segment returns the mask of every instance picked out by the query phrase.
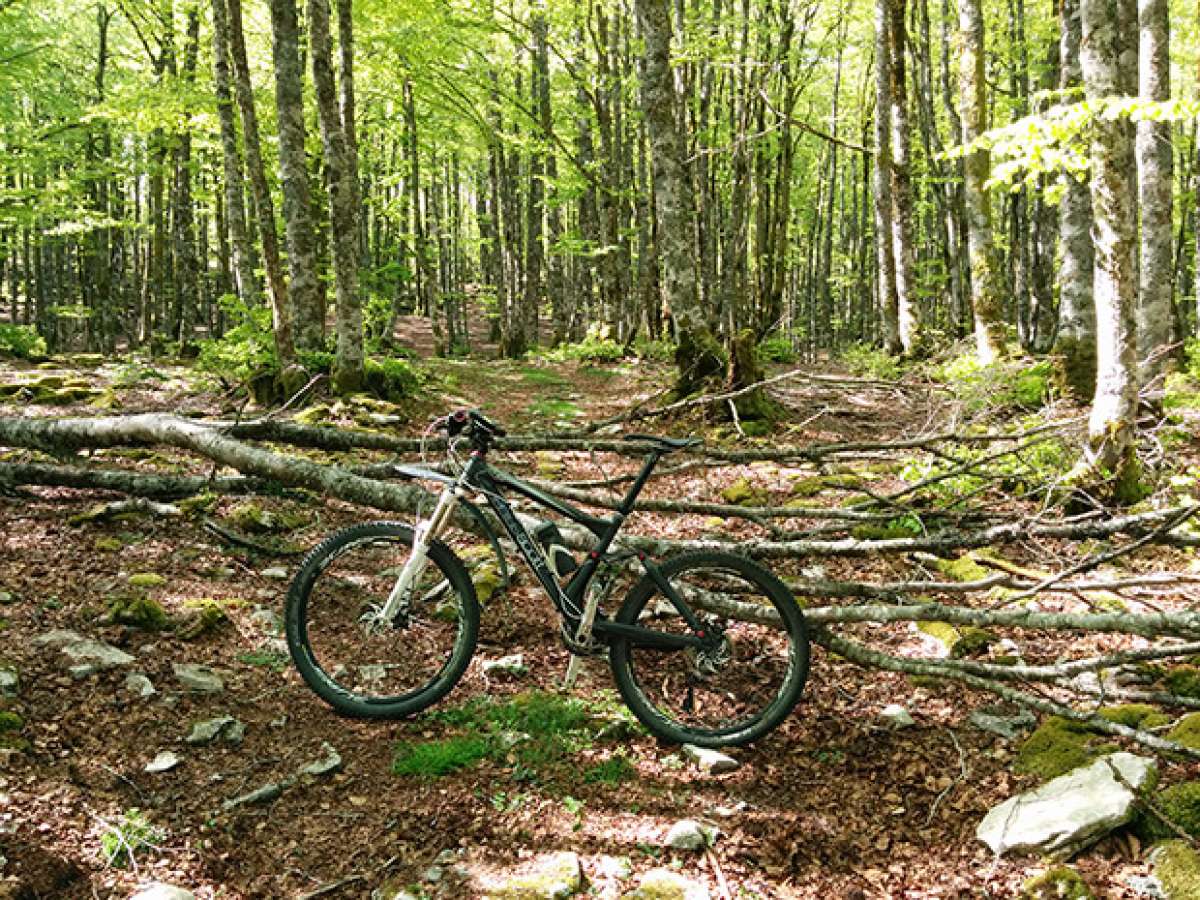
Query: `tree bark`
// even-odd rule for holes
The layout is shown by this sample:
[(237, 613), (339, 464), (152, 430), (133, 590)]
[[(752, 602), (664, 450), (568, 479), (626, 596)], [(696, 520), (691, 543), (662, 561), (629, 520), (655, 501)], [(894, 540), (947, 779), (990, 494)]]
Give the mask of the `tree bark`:
[[(310, 34), (312, 71), (326, 166), (326, 177), (329, 195), (336, 297), (336, 352), (333, 379), (337, 392), (347, 394), (361, 390), (364, 383), (364, 353), (362, 307), (357, 292), (357, 273), (359, 253), (357, 162), (349, 141), (346, 123), (342, 121), (334, 75), (329, 0), (307, 0), (307, 12)], [(339, 0), (347, 8), (352, 0)]]
[(260, 130), (244, 41), (241, 0), (213, 0), (214, 10), (217, 4), (227, 3), (228, 43), (234, 78), (235, 93), (240, 114), (246, 155), (246, 164), (253, 196), (267, 286), (271, 304), (273, 333), (281, 367), (288, 368), (295, 361), (294, 314), (280, 255), (272, 194), (267, 180), (262, 156)]
[[(1137, 342), (1141, 382), (1159, 387), (1171, 361), (1174, 273), (1173, 208), (1173, 167), (1172, 122), (1148, 117), (1137, 123), (1136, 147), (1138, 166), (1138, 184), (1141, 225), (1140, 270), (1137, 312)], [(1138, 7), (1140, 45), (1139, 64), (1139, 96), (1142, 101), (1164, 102), (1170, 99), (1170, 16), (1168, 0), (1139, 0)]]
[(290, 291), (294, 316), (294, 341), (299, 350), (320, 350), (324, 347), (325, 327), (325, 296), (318, 274), (315, 218), (309, 181), (305, 146), (306, 136), (303, 100), (303, 72), (299, 50), (299, 25), (295, 0), (270, 0), (281, 177), (290, 280)]
[[(1089, 447), (1085, 462), (1100, 476), (1112, 480), (1116, 497), (1126, 499), (1135, 494), (1139, 478), (1135, 439), (1138, 391), (1135, 312), (1138, 280), (1136, 257), (1137, 232), (1133, 127), (1127, 118), (1098, 116), (1092, 125), (1091, 158), (1091, 192), (1095, 223), (1093, 230), (1095, 249), (1094, 293), (1097, 325), (1097, 383), (1089, 425)], [(1081, 0), (1082, 41), (1081, 62), (1087, 99), (1094, 103), (1128, 95), (1131, 52), (1125, 42), (1134, 28), (1121, 14), (1126, 5), (1124, 0)]]
[(892, 230), (894, 246), (898, 320), (900, 340), (905, 354), (911, 355), (919, 352), (920, 332), (914, 239), (914, 202), (910, 166), (911, 127), (909, 118), (906, 56), (907, 41), (905, 23), (906, 0), (888, 0), (891, 40), (890, 72), (891, 76), (892, 180), (893, 212)]
[[(971, 295), (977, 356), (983, 365), (990, 364), (1004, 353), (1005, 334), (1003, 286), (993, 237), (990, 199), (986, 186), (990, 173), (990, 153), (982, 148), (969, 153), (965, 162), (964, 196), (966, 205), (971, 279)], [(960, 73), (962, 142), (969, 145), (986, 131), (987, 113), (984, 19), (980, 0), (959, 0), (961, 38), (960, 55)]]
[[(1092, 220), (1091, 194), (1087, 182), (1071, 173), (1062, 174), (1063, 194), (1060, 204), (1060, 237), (1062, 256), (1058, 279), (1060, 299), (1059, 330), (1054, 352), (1061, 358), (1061, 382), (1066, 392), (1079, 401), (1089, 400), (1095, 392), (1096, 376), (1096, 318), (1093, 300), (1094, 250), (1091, 236)], [(1080, 0), (1061, 0), (1061, 38), (1060, 43), (1061, 71), (1059, 87), (1064, 93), (1081, 88), (1080, 47), (1081, 37)]]
[(876, 90), (874, 176), (874, 215), (877, 268), (877, 292), (884, 347), (890, 353), (899, 353), (902, 349), (899, 327), (895, 256), (892, 229), (893, 210), (891, 176), (891, 46), (888, 22), (888, 0), (875, 0), (875, 44)]
[(642, 86), (642, 107), (652, 151), (657, 217), (657, 256), (662, 263), (664, 285), (679, 344), (675, 356), (677, 372), (676, 391), (681, 395), (693, 393), (706, 378), (722, 373), (723, 363), (720, 349), (710, 330), (698, 298), (695, 254), (696, 240), (694, 195), (688, 163), (684, 124), (678, 113), (678, 103), (670, 61), (671, 29), (671, 0), (635, 0), (645, 44), (645, 76)]

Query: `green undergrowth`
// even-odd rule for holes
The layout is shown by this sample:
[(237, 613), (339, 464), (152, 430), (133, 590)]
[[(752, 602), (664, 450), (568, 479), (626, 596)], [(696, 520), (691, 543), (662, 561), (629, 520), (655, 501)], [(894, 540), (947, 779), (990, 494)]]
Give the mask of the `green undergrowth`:
[(1174, 784), (1161, 789), (1149, 798), (1150, 802), (1139, 810), (1133, 824), (1134, 831), (1139, 837), (1148, 842), (1176, 837), (1177, 833), (1164, 819), (1194, 838), (1200, 838), (1200, 781), (1191, 781)]
[(930, 372), (933, 379), (945, 385), (964, 405), (968, 412), (979, 413), (989, 410), (997, 412), (1017, 410), (1035, 410), (1041, 408), (1051, 397), (1054, 374), (1052, 361), (1047, 359), (1035, 360), (1025, 357), (1007, 357), (986, 366), (980, 363), (975, 353), (971, 351), (934, 365)]
[[(581, 750), (594, 745), (615, 723), (616, 704), (592, 703), (542, 692), (532, 691), (501, 699), (481, 696), (455, 708), (434, 713), (429, 718), (456, 731), (446, 737), (399, 745), (393, 761), (392, 772), (403, 776), (438, 777), (488, 761), (509, 770), (515, 781), (552, 781), (555, 771)], [(623, 764), (608, 762), (592, 776), (595, 781), (616, 778)], [(563, 774), (575, 778), (578, 773), (573, 769)]]
[(898, 380), (902, 372), (900, 360), (881, 349), (862, 343), (852, 345), (841, 353), (841, 361), (854, 375), (888, 381)]
[(1045, 720), (1024, 742), (1018, 750), (1014, 768), (1018, 773), (1034, 775), (1040, 780), (1048, 781), (1120, 748), (1090, 730), (1081, 723), (1053, 715)]
[(14, 357), (20, 359), (32, 361), (44, 358), (47, 353), (47, 346), (45, 341), (32, 326), (27, 326), (7, 324), (0, 324), (0, 357)]
[(560, 344), (555, 347), (541, 351), (537, 354), (540, 358), (554, 362), (576, 361), (585, 362), (615, 362), (624, 358), (626, 354), (624, 348), (616, 341), (604, 334), (602, 330), (594, 327), (589, 329), (585, 337), (577, 342)]

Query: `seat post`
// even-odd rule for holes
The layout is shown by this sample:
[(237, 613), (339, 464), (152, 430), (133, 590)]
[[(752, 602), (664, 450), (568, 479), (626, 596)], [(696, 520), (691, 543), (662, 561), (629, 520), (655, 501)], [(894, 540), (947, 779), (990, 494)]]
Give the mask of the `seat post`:
[(644, 467), (620, 505), (619, 511), (622, 516), (627, 516), (632, 512), (637, 498), (647, 482), (650, 476), (661, 457), (662, 451), (658, 449), (652, 449), (646, 459)]

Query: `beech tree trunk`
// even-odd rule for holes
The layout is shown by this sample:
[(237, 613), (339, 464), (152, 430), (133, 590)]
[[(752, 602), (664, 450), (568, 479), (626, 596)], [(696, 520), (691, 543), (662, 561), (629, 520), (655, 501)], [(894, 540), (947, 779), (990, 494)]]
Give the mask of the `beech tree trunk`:
[[(966, 209), (971, 280), (971, 295), (977, 356), (983, 365), (990, 364), (1004, 353), (1005, 333), (1003, 284), (993, 237), (990, 199), (986, 186), (990, 173), (990, 153), (985, 149), (977, 149), (966, 156), (964, 193)], [(959, 0), (961, 44), (959, 48), (962, 134), (963, 144), (974, 142), (987, 128), (984, 19), (980, 0)]]
[[(1140, 275), (1137, 310), (1138, 352), (1141, 382), (1149, 385), (1162, 378), (1170, 362), (1169, 346), (1172, 342), (1174, 273), (1173, 206), (1173, 166), (1172, 123), (1149, 117), (1137, 123), (1138, 184), (1141, 224)], [(1140, 45), (1139, 62), (1139, 96), (1144, 101), (1164, 102), (1170, 99), (1170, 17), (1168, 0), (1139, 0), (1138, 9)]]
[[(333, 68), (329, 0), (307, 0), (311, 50), (311, 61), (320, 128), (326, 164), (326, 177), (330, 201), (330, 213), (336, 297), (336, 353), (333, 377), (336, 391), (346, 394), (361, 390), (364, 382), (364, 354), (362, 308), (357, 293), (357, 271), (359, 252), (357, 165), (341, 115)], [(341, 0), (347, 7), (351, 0)]]
[[(1094, 295), (1097, 325), (1097, 382), (1089, 424), (1088, 463), (1103, 477), (1112, 479), (1118, 498), (1134, 496), (1139, 478), (1135, 438), (1138, 393), (1136, 332), (1137, 266), (1137, 222), (1133, 127), (1127, 118), (1098, 116), (1092, 125), (1091, 160), (1091, 191), (1095, 222), (1093, 230), (1095, 249)], [(1132, 56), (1127, 42), (1134, 24), (1121, 15), (1128, 8), (1124, 0), (1082, 0), (1081, 64), (1087, 98), (1095, 103), (1128, 95), (1129, 73), (1123, 69)]]
[[(1061, 357), (1061, 381), (1064, 389), (1077, 400), (1084, 401), (1094, 396), (1096, 381), (1096, 316), (1093, 301), (1094, 250), (1091, 236), (1092, 220), (1091, 192), (1086, 181), (1069, 173), (1062, 176), (1064, 189), (1060, 205), (1060, 239), (1062, 250), (1058, 280), (1060, 300), (1058, 336), (1055, 345), (1055, 353)], [(1060, 89), (1065, 92), (1081, 87), (1080, 47), (1081, 37), (1080, 0), (1061, 0)], [(1063, 102), (1072, 102), (1075, 98), (1067, 96)]]
[(672, 29), (670, 0), (637, 0), (636, 6), (645, 44), (645, 76), (642, 86), (642, 106), (652, 153), (657, 219), (657, 255), (663, 266), (663, 282), (678, 341), (675, 359), (677, 370), (676, 392), (682, 395), (693, 393), (704, 379), (722, 373), (723, 365), (722, 353), (708, 326), (698, 298), (695, 254), (696, 240), (694, 195), (687, 157), (684, 121), (679, 114), (670, 51)]
[(891, 93), (893, 230), (899, 334), (904, 353), (910, 355), (917, 352), (920, 339), (914, 239), (914, 201), (910, 168), (911, 128), (908, 109), (905, 12), (907, 0), (887, 0), (889, 11), (889, 29), (891, 33)]
[(303, 71), (300, 58), (299, 25), (295, 0), (270, 0), (282, 194), (288, 253), (288, 264), (295, 328), (294, 337), (297, 348), (304, 350), (323, 349), (325, 332), (325, 296), (318, 275), (315, 215), (313, 210), (305, 151), (306, 133), (303, 98)]
[(891, 51), (888, 18), (888, 0), (875, 0), (876, 72), (875, 146), (873, 184), (874, 188), (874, 212), (878, 301), (884, 347), (890, 353), (899, 353), (902, 349), (899, 326), (895, 255), (892, 233), (893, 210), (891, 176), (892, 165), (891, 156)]
[(235, 93), (241, 118), (246, 156), (246, 164), (253, 196), (267, 286), (271, 304), (274, 338), (281, 366), (287, 369), (295, 360), (294, 313), (283, 270), (275, 219), (274, 202), (266, 176), (262, 155), (259, 124), (244, 42), (241, 0), (214, 0), (214, 17), (216, 5), (227, 3), (228, 45), (233, 70)]

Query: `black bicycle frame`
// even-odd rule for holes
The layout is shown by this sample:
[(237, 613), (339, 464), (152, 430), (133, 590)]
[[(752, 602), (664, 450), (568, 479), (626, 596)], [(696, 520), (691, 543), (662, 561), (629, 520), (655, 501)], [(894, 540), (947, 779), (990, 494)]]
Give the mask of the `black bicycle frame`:
[[(570, 611), (582, 609), (587, 589), (662, 455), (659, 451), (651, 451), (641, 472), (614, 513), (608, 518), (594, 516), (488, 464), (483, 453), (474, 451), (465, 471), (464, 485), (484, 492), (491, 508), (567, 624), (571, 632), (579, 626), (579, 617)], [(585, 527), (597, 537), (597, 543), (563, 589), (536, 543), (500, 492), (507, 489)], [(667, 650), (702, 647), (706, 644), (704, 627), (662, 574), (658, 566), (642, 552), (636, 555), (645, 570), (695, 633), (691, 635), (663, 633), (635, 625), (620, 624), (607, 619), (596, 619), (592, 631), (602, 638), (626, 638), (641, 646)]]

